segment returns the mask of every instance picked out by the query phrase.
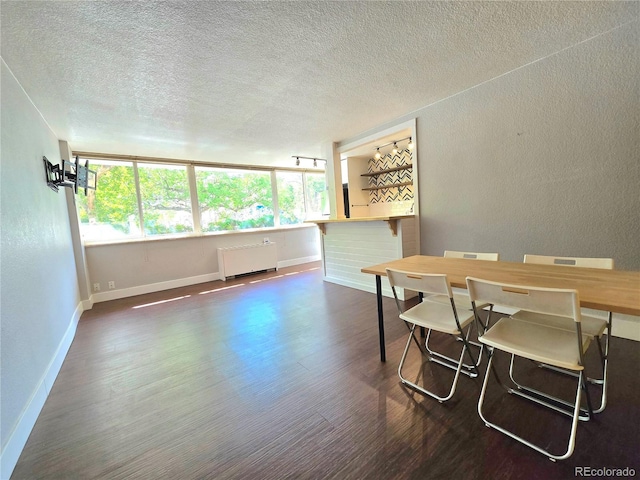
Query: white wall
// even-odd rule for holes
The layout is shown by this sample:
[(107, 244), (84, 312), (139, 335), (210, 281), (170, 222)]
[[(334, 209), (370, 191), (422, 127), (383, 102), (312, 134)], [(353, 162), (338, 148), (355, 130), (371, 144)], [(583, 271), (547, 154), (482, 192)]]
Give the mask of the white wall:
[[(613, 257), (618, 270), (640, 270), (640, 133), (640, 24), (636, 21), (624, 25), (419, 110), (376, 129), (382, 131), (415, 117), (418, 167), (421, 254), (442, 255), (445, 249), (500, 252), (501, 260), (521, 262), (525, 253), (568, 256)], [(614, 324), (614, 334), (640, 341), (640, 318), (620, 315)], [(348, 139), (340, 144), (355, 143), (357, 139)], [(372, 131), (360, 135), (371, 137)]]
[(46, 156), (52, 163), (58, 164), (61, 158), (58, 141), (4, 62), (1, 61), (1, 193), (0, 275), (1, 330), (1, 394), (0, 411), (1, 465), (0, 478), (9, 478), (11, 472), (50, 390), (73, 337), (81, 309), (65, 196), (64, 192), (55, 193), (46, 186), (42, 157)]
[(415, 118), (421, 240), (421, 254), (442, 255), (445, 249), (468, 251), (497, 251), (505, 261), (522, 261), (525, 253), (574, 256), (597, 256), (614, 257), (618, 269), (640, 270), (640, 196), (637, 189), (640, 184), (640, 23), (636, 21), (623, 25), (428, 106), (339, 144), (348, 145)]
[[(264, 238), (276, 243), (278, 254), (278, 268), (319, 260), (320, 256), (319, 230), (315, 224), (304, 225), (300, 226), (254, 232), (239, 232), (172, 239), (153, 240), (115, 244), (86, 246), (86, 254), (91, 287), (95, 283), (100, 283), (101, 291), (92, 295), (93, 301), (102, 301), (220, 279), (217, 255), (217, 248), (263, 243)], [(116, 290), (108, 290), (109, 281), (115, 281)]]
[[(445, 249), (468, 251), (496, 251), (505, 261), (522, 261), (524, 254), (614, 258), (616, 269), (640, 271), (640, 94), (640, 23), (633, 22), (420, 111), (418, 115), (418, 127), (420, 174), (421, 250), (422, 254), (441, 255)], [(640, 341), (640, 317), (615, 314), (613, 335)]]
[(640, 141), (640, 39), (638, 22), (634, 22), (498, 78), (419, 112), (418, 119), (422, 253), (440, 255), (447, 249), (470, 251), (497, 251), (506, 261), (522, 261), (524, 253), (592, 257), (614, 257), (617, 269), (640, 270), (640, 194), (640, 162), (638, 157)]
[[(72, 189), (66, 188), (64, 192), (67, 200), (67, 208), (70, 225), (70, 232), (74, 253), (79, 291), (84, 310), (90, 309), (92, 305), (89, 300), (91, 291), (88, 280), (88, 274), (83, 240), (81, 236), (79, 219), (76, 206), (76, 195)], [(61, 159), (72, 160), (72, 152), (67, 141), (60, 140), (59, 143)]]

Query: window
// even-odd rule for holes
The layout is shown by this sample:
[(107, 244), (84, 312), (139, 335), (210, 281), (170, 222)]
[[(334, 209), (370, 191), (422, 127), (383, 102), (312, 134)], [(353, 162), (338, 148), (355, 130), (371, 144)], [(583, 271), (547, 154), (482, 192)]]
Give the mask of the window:
[(276, 172), (276, 178), (278, 199), (279, 219), (281, 225), (294, 224), (303, 222), (305, 218), (305, 204), (303, 182), (303, 174), (300, 172)]
[(329, 212), (324, 173), (232, 168), (124, 161), (91, 160), (90, 167), (97, 171), (97, 189), (76, 197), (82, 237), (89, 242), (104, 241), (165, 235), (174, 235), (262, 228), (299, 224), (310, 218), (317, 218)]
[(92, 160), (90, 168), (96, 170), (99, 186), (98, 190), (89, 190), (87, 196), (81, 195), (76, 196), (78, 213), (81, 223), (80, 227), (83, 238), (90, 241), (124, 238), (140, 236), (140, 225), (134, 173), (134, 167), (132, 162), (119, 162), (97, 161)]
[(184, 233), (193, 232), (193, 222), (189, 187), (186, 166), (139, 163), (138, 170), (144, 234), (149, 236), (154, 235)]
[(207, 232), (267, 227), (274, 227), (274, 212), (272, 196), (271, 177), (270, 172), (202, 167), (195, 167), (195, 173), (200, 214), (201, 230)]
[(329, 205), (326, 188), (326, 178), (324, 173), (311, 173), (307, 172), (305, 175), (305, 201), (307, 217), (305, 218), (318, 218), (325, 214), (329, 214)]
[(328, 206), (325, 177), (324, 173), (276, 172), (279, 215), (281, 225), (301, 223), (310, 218), (318, 218), (328, 212)]

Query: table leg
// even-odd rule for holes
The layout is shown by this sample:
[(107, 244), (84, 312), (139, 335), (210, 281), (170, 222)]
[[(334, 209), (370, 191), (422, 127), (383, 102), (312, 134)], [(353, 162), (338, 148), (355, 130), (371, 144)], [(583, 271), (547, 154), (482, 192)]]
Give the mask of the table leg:
[(376, 274), (376, 294), (377, 298), (378, 320), (379, 333), (380, 351), (381, 362), (386, 362), (385, 340), (384, 336), (383, 313), (382, 295), (381, 276)]
[[(422, 338), (425, 338), (426, 336), (426, 332), (425, 327), (420, 327), (420, 333)], [(418, 292), (419, 302), (422, 302), (424, 297), (424, 293), (422, 292)]]

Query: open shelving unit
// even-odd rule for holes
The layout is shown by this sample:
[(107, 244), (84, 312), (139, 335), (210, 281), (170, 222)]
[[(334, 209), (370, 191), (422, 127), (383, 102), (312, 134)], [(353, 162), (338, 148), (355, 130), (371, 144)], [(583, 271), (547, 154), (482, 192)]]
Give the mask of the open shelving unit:
[[(376, 172), (369, 172), (360, 175), (363, 177), (375, 177), (384, 174), (398, 171), (411, 169), (414, 166), (411, 164), (404, 165), (378, 171)], [(410, 185), (414, 183), (411, 181), (405, 181), (407, 182), (393, 183), (384, 185), (361, 188), (366, 191), (385, 189)]]
[(405, 165), (388, 169), (382, 170), (375, 172), (370, 172), (362, 174), (361, 175), (361, 176), (366, 177), (370, 177), (377, 176), (386, 173), (410, 169), (414, 166), (412, 164), (408, 164), (406, 165)]
[(368, 187), (361, 189), (364, 190), (369, 191), (376, 190), (385, 189), (403, 186), (410, 185), (414, 184), (411, 180), (410, 182), (404, 182), (386, 185), (372, 187)]

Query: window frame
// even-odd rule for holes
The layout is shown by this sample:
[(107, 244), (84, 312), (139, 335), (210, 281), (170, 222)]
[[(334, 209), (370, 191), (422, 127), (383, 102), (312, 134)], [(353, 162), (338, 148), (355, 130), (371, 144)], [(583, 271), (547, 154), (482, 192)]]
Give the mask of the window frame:
[[(226, 232), (234, 232), (275, 227), (275, 209), (273, 193), (272, 176), (270, 172), (265, 170), (234, 168), (230, 169), (225, 167), (194, 165), (196, 180), (196, 190), (200, 220), (200, 228), (203, 233)], [(265, 221), (264, 214), (256, 216), (251, 215), (241, 218), (247, 214), (246, 210), (254, 208), (255, 204), (233, 205), (237, 208), (242, 208), (244, 212), (236, 211), (223, 203), (214, 202), (213, 211), (223, 211), (227, 220), (236, 224), (234, 229), (220, 229), (208, 230), (210, 223), (204, 224), (202, 220), (203, 214), (202, 204), (208, 201), (207, 195), (202, 195), (198, 190), (198, 178), (206, 179), (204, 183), (209, 185), (210, 181), (209, 175), (213, 175), (214, 183), (218, 181), (228, 182), (227, 188), (224, 192), (237, 200), (237, 194), (245, 200), (250, 199), (267, 208), (270, 213), (266, 217), (272, 217), (269, 223), (273, 222), (273, 225), (245, 227), (239, 226), (246, 222)], [(236, 182), (253, 184), (252, 187), (238, 189)], [(260, 191), (258, 198), (254, 197)], [(204, 177), (200, 177), (203, 173)]]
[[(307, 193), (307, 173), (316, 174), (323, 174), (325, 178), (325, 189), (327, 189), (326, 170), (320, 169), (300, 169), (281, 167), (262, 167), (247, 165), (236, 165), (200, 162), (174, 161), (167, 159), (161, 159), (120, 156), (106, 156), (84, 153), (73, 153), (81, 158), (95, 161), (124, 162), (132, 164), (134, 177), (139, 223), (139, 230), (138, 235), (122, 239), (112, 238), (85, 240), (85, 245), (92, 245), (154, 241), (166, 239), (222, 235), (297, 228), (303, 225), (304, 221), (298, 223), (282, 225), (280, 223), (280, 208), (277, 187), (277, 172), (293, 172), (302, 174), (302, 182), (305, 217), (309, 216), (309, 201)], [(203, 232), (201, 223), (200, 204), (198, 198), (196, 174), (196, 167), (214, 168), (238, 170), (246, 172), (253, 171), (270, 174), (271, 192), (273, 204), (274, 225), (267, 227), (258, 227), (246, 229)], [(148, 164), (186, 167), (188, 185), (191, 204), (191, 214), (193, 222), (193, 232), (147, 235), (144, 230), (144, 212), (138, 168), (138, 164)], [(82, 235), (82, 222), (79, 228)], [(97, 181), (99, 190), (99, 177)]]

